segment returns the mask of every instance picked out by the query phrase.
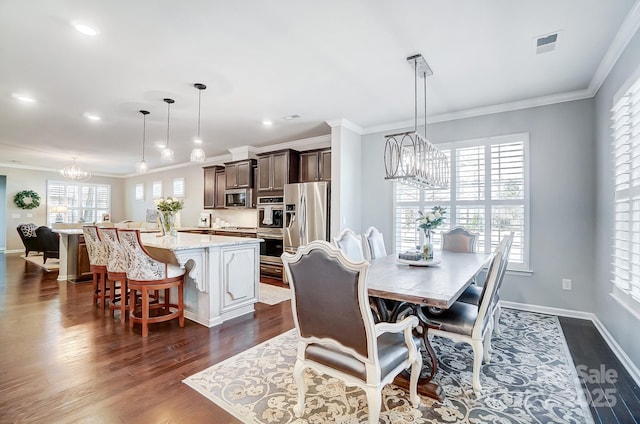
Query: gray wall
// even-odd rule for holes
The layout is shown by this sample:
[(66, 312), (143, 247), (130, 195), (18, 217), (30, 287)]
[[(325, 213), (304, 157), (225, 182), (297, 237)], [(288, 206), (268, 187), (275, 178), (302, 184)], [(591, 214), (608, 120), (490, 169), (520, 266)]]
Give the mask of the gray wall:
[[(530, 260), (531, 276), (507, 274), (501, 293), (504, 300), (583, 311), (594, 311), (593, 289), (595, 224), (595, 140), (593, 119), (594, 99), (590, 99), (541, 107), (432, 124), (427, 127), (427, 136), (433, 143), (439, 143), (526, 132), (530, 137)], [(382, 231), (390, 252), (393, 236), (393, 194), (392, 183), (384, 180), (384, 135), (398, 131), (392, 130), (383, 133), (369, 134), (362, 138), (362, 227), (374, 225)], [(562, 278), (573, 279), (573, 291), (564, 291), (561, 287)]]
[(595, 313), (635, 365), (640, 367), (640, 339), (637, 335), (638, 319), (621, 306), (609, 295), (612, 287), (611, 278), (611, 250), (613, 234), (613, 204), (614, 193), (611, 146), (612, 141), (610, 128), (611, 122), (610, 110), (613, 105), (613, 97), (640, 65), (640, 33), (636, 33), (601, 87), (595, 99), (595, 113), (597, 148), (597, 220), (594, 229), (597, 235), (596, 249), (597, 255), (594, 294), (596, 300)]
[(6, 201), (6, 175), (0, 175), (0, 251), (4, 251), (6, 247), (6, 227), (7, 223), (6, 218), (6, 208), (7, 210)]
[[(6, 175), (6, 223), (7, 251), (23, 249), (23, 244), (17, 233), (16, 228), (19, 224), (31, 222), (37, 225), (46, 225), (47, 212), (46, 195), (47, 180), (60, 181), (64, 179), (56, 172), (34, 170), (4, 167), (0, 167), (0, 175)], [(105, 184), (111, 184), (112, 203), (111, 208), (112, 221), (116, 222), (124, 218), (123, 190), (124, 180), (119, 178), (92, 176), (88, 183)], [(17, 208), (13, 202), (13, 198), (16, 193), (23, 190), (33, 190), (41, 196), (41, 202), (38, 208), (27, 210)], [(19, 218), (13, 218), (14, 214), (18, 214)]]

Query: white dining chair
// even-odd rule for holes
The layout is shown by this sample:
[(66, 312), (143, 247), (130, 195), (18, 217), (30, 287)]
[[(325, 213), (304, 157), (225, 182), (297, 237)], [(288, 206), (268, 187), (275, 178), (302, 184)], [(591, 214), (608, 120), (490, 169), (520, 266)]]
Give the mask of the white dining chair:
[(333, 238), (334, 245), (339, 249), (351, 260), (356, 262), (365, 260), (365, 256), (361, 236), (352, 230), (347, 228), (342, 231), (338, 237)]
[(364, 241), (364, 248), (365, 258), (370, 261), (374, 259), (383, 257), (387, 255), (386, 249), (384, 243), (384, 239), (382, 234), (377, 228), (373, 227), (369, 227), (362, 236)]

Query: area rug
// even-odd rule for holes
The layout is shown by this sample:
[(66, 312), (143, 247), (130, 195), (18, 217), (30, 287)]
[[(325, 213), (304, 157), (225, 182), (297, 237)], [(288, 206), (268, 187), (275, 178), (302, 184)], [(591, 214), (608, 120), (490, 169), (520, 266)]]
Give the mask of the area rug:
[(29, 262), (34, 264), (48, 272), (55, 271), (59, 270), (59, 259), (53, 258), (48, 258), (46, 263), (43, 263), (43, 255), (35, 255), (27, 256), (21, 255), (21, 259), (22, 258)]
[(276, 286), (270, 284), (260, 283), (259, 286), (259, 302), (271, 305), (274, 305), (287, 300), (291, 299), (290, 289)]
[[(440, 359), (440, 369), (437, 378), (447, 398), (442, 402), (423, 397), (420, 409), (413, 409), (408, 402), (406, 393), (392, 384), (384, 388), (380, 423), (593, 423), (557, 317), (504, 308), (501, 320), (503, 333), (492, 338), (494, 351), (491, 362), (482, 367), (481, 380), (483, 388), (482, 395), (477, 397), (472, 394), (471, 382), (472, 356), (470, 347), (465, 344), (455, 344), (446, 339), (434, 337), (433, 344)], [(308, 387), (303, 418), (297, 419), (293, 413), (297, 391), (292, 376), (296, 353), (296, 339), (294, 329), (183, 380), (188, 385), (245, 423), (366, 423), (368, 416), (366, 397), (362, 390), (346, 386), (339, 380), (307, 371), (305, 376)]]

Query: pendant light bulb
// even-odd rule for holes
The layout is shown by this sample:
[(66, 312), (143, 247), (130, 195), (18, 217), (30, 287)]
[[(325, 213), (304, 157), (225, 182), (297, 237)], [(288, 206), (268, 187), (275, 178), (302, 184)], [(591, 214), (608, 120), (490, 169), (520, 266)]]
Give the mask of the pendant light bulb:
[(136, 164), (136, 172), (139, 174), (144, 174), (148, 172), (148, 168), (147, 164), (145, 160), (145, 150), (146, 128), (146, 117), (150, 112), (143, 110), (138, 111), (143, 115), (143, 123), (142, 146), (142, 157), (141, 161)]
[(175, 103), (174, 99), (166, 98), (162, 100), (167, 103), (167, 140), (165, 148), (161, 152), (161, 160), (165, 162), (170, 162), (174, 161), (174, 152), (169, 148), (170, 134), (170, 110), (171, 104)]
[(204, 150), (198, 145), (202, 144), (202, 140), (200, 136), (201, 110), (201, 96), (202, 90), (206, 89), (206, 85), (201, 83), (197, 83), (193, 85), (198, 91), (198, 115), (197, 136), (194, 142), (196, 145), (192, 150), (190, 156), (190, 162), (204, 162), (206, 156)]

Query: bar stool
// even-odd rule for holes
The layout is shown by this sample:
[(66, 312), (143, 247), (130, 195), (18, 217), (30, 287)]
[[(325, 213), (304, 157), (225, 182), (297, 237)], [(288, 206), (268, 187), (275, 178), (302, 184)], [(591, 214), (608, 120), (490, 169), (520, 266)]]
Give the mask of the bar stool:
[(107, 287), (106, 283), (107, 273), (107, 251), (99, 237), (96, 226), (83, 226), (83, 232), (89, 258), (90, 268), (93, 278), (93, 302), (103, 309), (106, 307), (107, 295)]
[[(142, 337), (148, 337), (148, 324), (167, 321), (178, 317), (180, 327), (184, 327), (184, 306), (183, 285), (185, 271), (178, 266), (165, 263), (153, 259), (142, 245), (139, 230), (131, 229), (118, 229), (117, 233), (127, 258), (126, 272), (128, 281), (130, 310), (129, 315), (130, 320), (129, 325), (132, 329), (135, 323), (140, 323), (142, 327)], [(163, 302), (149, 303), (150, 291), (164, 290), (164, 297)], [(170, 291), (174, 286), (178, 290), (178, 303), (173, 305), (170, 301)], [(141, 304), (139, 308), (135, 300), (137, 291), (141, 296)], [(151, 317), (150, 312), (154, 309), (159, 310), (160, 315)]]
[(110, 299), (109, 305), (111, 316), (114, 317), (114, 313), (116, 309), (120, 309), (120, 321), (125, 323), (126, 315), (128, 308), (128, 294), (126, 268), (127, 263), (124, 250), (121, 245), (115, 228), (105, 228), (99, 227), (98, 234), (107, 251), (107, 282), (109, 283)]

